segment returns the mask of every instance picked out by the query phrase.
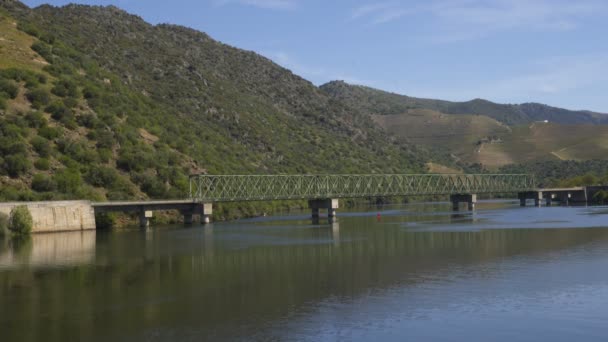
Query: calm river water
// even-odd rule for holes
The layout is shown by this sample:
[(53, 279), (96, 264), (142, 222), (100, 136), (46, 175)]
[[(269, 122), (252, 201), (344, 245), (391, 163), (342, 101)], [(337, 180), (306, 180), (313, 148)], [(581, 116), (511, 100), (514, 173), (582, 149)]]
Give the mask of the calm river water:
[(354, 212), (341, 211), (337, 223), (312, 225), (306, 213), (187, 228), (168, 226), (147, 231), (122, 231), (37, 235), (26, 241), (0, 240), (0, 341), (199, 341), (204, 340), (399, 341), (608, 341), (608, 207), (574, 208), (520, 208), (514, 203), (480, 203), (478, 212), (452, 215), (447, 204), (416, 204)]

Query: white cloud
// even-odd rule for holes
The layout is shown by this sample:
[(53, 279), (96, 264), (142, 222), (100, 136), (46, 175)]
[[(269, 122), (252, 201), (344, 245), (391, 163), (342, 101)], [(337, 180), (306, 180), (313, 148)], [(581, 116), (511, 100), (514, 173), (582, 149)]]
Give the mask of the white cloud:
[(515, 30), (563, 31), (575, 29), (580, 26), (587, 17), (606, 12), (608, 7), (605, 2), (594, 0), (579, 0), (575, 1), (563, 0), (430, 0), (422, 5), (414, 6), (408, 5), (403, 2), (379, 3), (374, 3), (355, 8), (351, 13), (351, 20), (364, 20), (372, 24), (381, 24), (407, 17), (421, 18), (431, 23), (438, 37), (437, 41), (454, 41), (475, 39), (500, 31)]
[(276, 10), (292, 10), (296, 8), (298, 4), (296, 0), (217, 0), (216, 4), (220, 6), (229, 4), (234, 3), (245, 5), (252, 6), (260, 8)]
[(385, 2), (383, 3), (372, 3), (358, 7), (352, 10), (351, 15), (351, 20), (364, 19), (368, 20), (373, 24), (381, 24), (396, 20), (412, 12), (411, 10), (407, 10), (399, 5), (399, 3), (391, 2)]

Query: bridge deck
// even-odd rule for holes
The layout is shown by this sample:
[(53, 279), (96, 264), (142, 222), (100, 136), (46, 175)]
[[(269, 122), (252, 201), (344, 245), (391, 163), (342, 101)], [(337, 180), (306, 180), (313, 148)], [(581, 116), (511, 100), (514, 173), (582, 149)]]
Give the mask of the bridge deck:
[(536, 189), (533, 191), (546, 192), (568, 192), (581, 191), (585, 191), (586, 188), (584, 187), (574, 187), (570, 188), (544, 188)]
[(95, 202), (91, 204), (96, 212), (138, 212), (144, 210), (187, 210), (192, 209), (199, 204), (191, 199), (186, 200), (163, 200), (141, 201), (123, 201), (101, 202)]

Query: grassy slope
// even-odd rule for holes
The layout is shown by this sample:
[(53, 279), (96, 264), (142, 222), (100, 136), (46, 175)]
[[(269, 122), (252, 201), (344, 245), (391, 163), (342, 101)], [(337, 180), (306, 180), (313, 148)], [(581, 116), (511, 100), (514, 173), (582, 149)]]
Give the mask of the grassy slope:
[(477, 143), (484, 138), (503, 135), (511, 132), (509, 127), (490, 118), (477, 115), (450, 115), (430, 110), (414, 109), (399, 115), (374, 115), (374, 120), (390, 133), (403, 137), (409, 141), (425, 146), (446, 148), (458, 159), (468, 163), (479, 162), (476, 151), (478, 147)]
[[(608, 126), (586, 125), (561, 125), (549, 123), (535, 123), (533, 124), (513, 127), (513, 133), (503, 137), (504, 143), (487, 146), (482, 153), (482, 157), (488, 158), (493, 154), (506, 154), (518, 163), (534, 161), (553, 160), (578, 160), (605, 159), (608, 154)], [(495, 163), (491, 166), (501, 166), (507, 163)]]

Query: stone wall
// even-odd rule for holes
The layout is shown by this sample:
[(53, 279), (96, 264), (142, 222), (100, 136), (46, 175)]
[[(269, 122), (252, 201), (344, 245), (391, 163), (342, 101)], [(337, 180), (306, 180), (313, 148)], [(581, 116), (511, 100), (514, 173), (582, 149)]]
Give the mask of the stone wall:
[(92, 230), (96, 229), (94, 211), (90, 201), (50, 201), (48, 202), (20, 202), (0, 203), (0, 212), (10, 215), (11, 210), (15, 207), (21, 205), (26, 205), (31, 213), (33, 220), (33, 225), (32, 232), (37, 233), (67, 231)]

